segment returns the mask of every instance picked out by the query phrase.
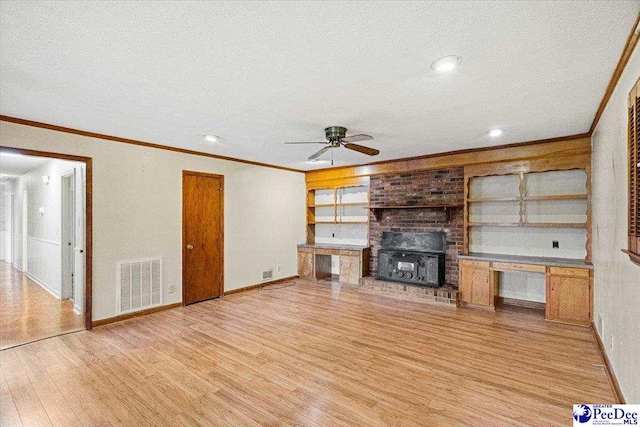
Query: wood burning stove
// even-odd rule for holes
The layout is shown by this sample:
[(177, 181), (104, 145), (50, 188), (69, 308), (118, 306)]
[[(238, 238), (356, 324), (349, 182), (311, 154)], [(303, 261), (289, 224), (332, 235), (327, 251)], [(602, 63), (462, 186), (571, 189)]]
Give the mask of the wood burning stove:
[(445, 266), (446, 236), (444, 232), (422, 233), (411, 233), (383, 232), (381, 248), (378, 252), (378, 264), (377, 275), (378, 279), (432, 287), (438, 287), (443, 285), (445, 281)]

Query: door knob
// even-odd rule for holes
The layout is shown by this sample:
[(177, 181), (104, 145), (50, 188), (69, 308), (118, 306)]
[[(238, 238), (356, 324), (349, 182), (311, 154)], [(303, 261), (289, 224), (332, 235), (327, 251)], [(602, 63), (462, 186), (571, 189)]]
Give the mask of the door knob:
[(187, 248), (188, 250), (192, 250), (193, 249), (193, 245), (189, 244), (188, 243)]

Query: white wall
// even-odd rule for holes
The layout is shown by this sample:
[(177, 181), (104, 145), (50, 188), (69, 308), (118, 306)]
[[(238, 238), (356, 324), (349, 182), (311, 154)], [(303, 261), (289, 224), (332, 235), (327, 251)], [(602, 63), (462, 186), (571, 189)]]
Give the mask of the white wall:
[[(261, 282), (261, 271), (268, 268), (274, 268), (274, 278), (297, 275), (296, 245), (305, 241), (305, 174), (107, 141), (4, 122), (0, 122), (0, 145), (84, 156), (93, 158), (93, 320), (116, 316), (116, 261), (159, 256), (164, 257), (164, 304), (181, 302), (182, 169), (225, 175), (225, 290), (232, 290)], [(175, 293), (168, 294), (169, 285), (175, 285)], [(277, 265), (282, 267), (278, 274)]]
[(627, 249), (627, 205), (627, 97), (632, 87), (640, 76), (640, 49), (636, 47), (592, 136), (593, 158), (593, 258), (595, 269), (595, 323), (602, 319), (601, 337), (626, 401), (630, 403), (640, 403), (640, 266), (634, 265), (620, 249)]
[[(27, 189), (28, 193), (28, 261), (27, 275), (56, 297), (60, 299), (61, 289), (61, 181), (62, 175), (81, 167), (80, 163), (57, 160), (51, 160), (17, 178), (14, 185), (15, 196), (14, 201), (14, 224), (22, 224), (23, 189)], [(23, 261), (21, 256), (16, 263), (22, 270)], [(49, 183), (45, 184), (41, 178), (45, 175), (49, 177)], [(40, 208), (44, 208), (44, 213), (39, 212)]]

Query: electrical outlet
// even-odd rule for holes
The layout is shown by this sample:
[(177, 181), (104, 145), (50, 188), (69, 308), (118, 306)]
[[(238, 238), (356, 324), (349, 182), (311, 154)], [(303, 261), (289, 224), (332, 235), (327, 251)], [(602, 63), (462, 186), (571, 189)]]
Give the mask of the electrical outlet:
[(278, 265), (276, 271), (278, 272), (276, 273), (281, 273), (282, 271), (282, 266), (280, 265)]
[(552, 248), (557, 249), (559, 248), (559, 241), (555, 240), (553, 241), (552, 242)]
[(169, 285), (169, 288), (168, 293), (171, 294), (175, 292), (175, 285)]
[(273, 269), (271, 269), (262, 272), (262, 280), (268, 280), (273, 278)]

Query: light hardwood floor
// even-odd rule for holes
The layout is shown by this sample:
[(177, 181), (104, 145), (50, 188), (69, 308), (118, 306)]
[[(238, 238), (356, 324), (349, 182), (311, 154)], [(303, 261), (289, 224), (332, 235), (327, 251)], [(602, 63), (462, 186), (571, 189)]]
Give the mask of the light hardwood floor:
[(615, 401), (592, 332), (586, 328), (550, 323), (528, 313), (494, 312), (423, 305), (359, 292), (352, 287), (297, 281), (288, 282), (293, 286), (274, 285), (272, 290), (254, 290), (182, 308), (178, 308), (85, 331), (49, 339), (0, 352), (2, 413), (1, 425), (181, 426), (186, 425), (243, 426), (269, 425), (332, 426), (528, 426), (571, 425), (572, 404)]
[(83, 316), (76, 315), (73, 311), (73, 303), (68, 300), (61, 301), (56, 298), (30, 279), (4, 261), (0, 261), (0, 350), (41, 339), (84, 328)]

